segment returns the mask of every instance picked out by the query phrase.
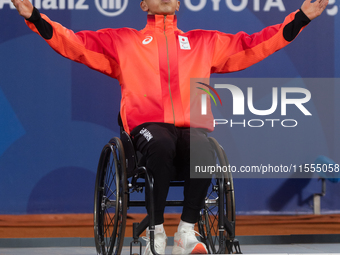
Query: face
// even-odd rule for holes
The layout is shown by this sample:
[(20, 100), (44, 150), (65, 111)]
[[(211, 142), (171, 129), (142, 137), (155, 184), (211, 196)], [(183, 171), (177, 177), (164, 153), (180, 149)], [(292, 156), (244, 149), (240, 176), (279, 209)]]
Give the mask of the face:
[(143, 0), (140, 4), (142, 10), (152, 15), (158, 14), (159, 15), (174, 15), (176, 10), (177, 12), (179, 9), (180, 3), (178, 0)]

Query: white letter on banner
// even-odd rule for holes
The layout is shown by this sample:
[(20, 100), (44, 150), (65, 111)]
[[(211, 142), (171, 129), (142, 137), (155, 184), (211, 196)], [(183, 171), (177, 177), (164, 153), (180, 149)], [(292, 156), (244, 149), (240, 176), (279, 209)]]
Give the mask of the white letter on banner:
[(59, 0), (59, 10), (64, 10), (66, 5), (65, 0)]
[(41, 0), (35, 0), (34, 2), (34, 6), (38, 9), (42, 8), (41, 7)]
[(213, 4), (213, 11), (219, 11), (219, 6), (220, 0), (212, 0)]
[(332, 8), (330, 9), (326, 9), (326, 11), (329, 16), (333, 16), (337, 14), (338, 12), (338, 6), (336, 5), (333, 4), (335, 4), (336, 0), (329, 0), (328, 6), (329, 6), (334, 5)]
[(184, 2), (187, 8), (192, 11), (199, 11), (203, 9), (205, 7), (207, 0), (200, 0), (200, 3), (197, 5), (196, 6), (191, 3), (191, 0), (184, 0)]
[(248, 0), (241, 0), (241, 2), (239, 6), (235, 6), (232, 1), (233, 0), (226, 0), (226, 4), (229, 9), (235, 12), (237, 12), (241, 11), (245, 9), (248, 3)]
[(253, 6), (253, 10), (256, 11), (260, 11), (260, 0), (254, 0)]
[(270, 11), (271, 7), (278, 7), (279, 11), (283, 12), (284, 10), (285, 12), (285, 8), (283, 3), (282, 0), (267, 0), (265, 5), (264, 7), (264, 11)]
[(14, 5), (12, 4), (11, 0), (0, 0), (0, 9), (3, 9), (4, 4), (9, 4), (9, 6), (11, 9), (15, 9)]
[(76, 2), (75, 9), (80, 10), (85, 10), (89, 9), (89, 6), (85, 4), (84, 4), (86, 0), (79, 0)]
[(73, 8), (74, 10), (74, 0), (68, 0), (68, 9), (72, 10)]
[(53, 9), (58, 9), (57, 2), (56, 0), (43, 0), (42, 4), (42, 8), (46, 10)]

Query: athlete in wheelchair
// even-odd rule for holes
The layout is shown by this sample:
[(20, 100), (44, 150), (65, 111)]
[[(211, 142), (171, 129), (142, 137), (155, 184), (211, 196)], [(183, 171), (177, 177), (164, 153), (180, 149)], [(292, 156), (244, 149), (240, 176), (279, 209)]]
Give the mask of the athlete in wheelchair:
[[(233, 182), (231, 174), (227, 172), (217, 178), (207, 179), (190, 179), (190, 153), (196, 153), (195, 162), (200, 166), (206, 164), (228, 166), (228, 160), (222, 148), (214, 138), (208, 138), (205, 131), (201, 129), (177, 128), (173, 125), (162, 123), (146, 123), (133, 130), (130, 135), (125, 132), (119, 117), (121, 128), (120, 138), (114, 138), (103, 148), (98, 167), (95, 192), (95, 207), (94, 214), (96, 247), (99, 254), (120, 254), (122, 249), (125, 229), (127, 208), (134, 206), (140, 206), (141, 201), (130, 201), (130, 193), (136, 192), (145, 187), (146, 195), (146, 204), (148, 215), (142, 222), (133, 225), (133, 244), (140, 244), (140, 253), (142, 252), (141, 244), (138, 240), (140, 234), (147, 228), (147, 243), (144, 254), (164, 254), (167, 238), (163, 227), (165, 206), (184, 206), (177, 232), (174, 237), (174, 246), (171, 254), (226, 253), (241, 252), (235, 236), (235, 212)], [(169, 186), (184, 186), (184, 201), (165, 201)], [(194, 224), (198, 222), (199, 240), (195, 237)], [(136, 154), (135, 147), (140, 155)], [(159, 143), (153, 141), (159, 139)]]
[[(178, 178), (184, 180), (184, 193), (183, 210), (180, 223), (175, 238), (173, 253), (184, 254), (195, 252), (212, 253), (232, 252), (230, 248), (234, 242), (234, 215), (232, 177), (222, 175), (216, 179), (189, 179), (191, 155), (195, 155), (194, 165), (214, 165), (215, 157), (223, 166), (228, 164), (222, 149), (213, 138), (207, 138), (205, 126), (194, 126), (190, 118), (190, 79), (197, 77), (209, 78), (211, 73), (226, 73), (242, 70), (260, 61), (290, 43), (310, 21), (319, 16), (327, 6), (329, 0), (305, 0), (300, 9), (288, 15), (283, 23), (265, 28), (261, 32), (251, 35), (241, 32), (234, 35), (217, 31), (195, 30), (184, 32), (178, 29), (175, 12), (179, 10), (180, 2), (176, 0), (142, 0), (139, 7), (148, 14), (146, 27), (139, 31), (130, 28), (104, 29), (97, 31), (82, 31), (75, 33), (44, 15), (27, 0), (12, 0), (20, 15), (24, 17), (29, 28), (41, 36), (57, 52), (63, 56), (77, 62), (82, 63), (119, 81), (122, 95), (121, 108), (121, 117), (124, 130), (121, 134), (121, 138), (114, 138), (104, 147), (100, 160), (97, 174), (95, 204), (95, 237), (98, 254), (120, 254), (124, 236), (127, 207), (135, 205), (129, 198), (129, 193), (145, 186), (148, 217), (139, 224), (134, 226), (134, 241), (137, 242), (138, 236), (147, 228), (148, 243), (146, 253), (163, 253), (166, 243), (166, 235), (162, 226), (164, 208), (170, 180)], [(195, 237), (193, 226), (198, 221), (200, 240)], [(134, 148), (143, 155), (140, 163), (135, 155)], [(146, 180), (145, 185), (138, 181), (142, 175)], [(187, 148), (191, 139), (190, 154)]]
[[(265, 28), (260, 32), (250, 36), (242, 32), (235, 35), (226, 34), (215, 31), (194, 30), (184, 33), (177, 28), (177, 19), (174, 15), (179, 9), (179, 0), (144, 0), (140, 2), (141, 9), (149, 14), (146, 27), (139, 32), (126, 29), (111, 31), (114, 35), (115, 47), (111, 47), (113, 40), (109, 39), (108, 44), (112, 49), (109, 58), (118, 55), (109, 65), (109, 69), (120, 82), (122, 89), (121, 117), (124, 129), (121, 133), (121, 139), (114, 138), (104, 148), (100, 159), (97, 176), (95, 200), (95, 236), (97, 251), (101, 254), (120, 254), (125, 228), (126, 208), (137, 204), (129, 200), (129, 194), (145, 186), (146, 194), (145, 198), (148, 215), (143, 221), (133, 227), (133, 243), (138, 243), (138, 237), (146, 228), (147, 244), (144, 254), (153, 254), (164, 253), (167, 239), (163, 226), (163, 216), (166, 199), (171, 180), (176, 180), (178, 175), (184, 182), (184, 201), (177, 203), (184, 206), (175, 239), (172, 254), (208, 253), (233, 253), (233, 248), (240, 252), (238, 244), (234, 239), (235, 231), (235, 214), (232, 177), (228, 174), (212, 179), (190, 178), (191, 166), (215, 165), (215, 158), (223, 167), (228, 165), (224, 152), (215, 140), (206, 136), (206, 126), (195, 126), (190, 119), (190, 79), (196, 77), (209, 77), (211, 73), (224, 73), (242, 70), (260, 61), (290, 43), (311, 20), (320, 15), (328, 4), (328, 0), (305, 0), (300, 9), (288, 15), (283, 23)], [(195, 237), (194, 226), (197, 222), (200, 235), (199, 240)], [(136, 158), (134, 148), (142, 154), (141, 164)], [(137, 180), (143, 175), (146, 181), (143, 185)], [(194, 163), (190, 158), (195, 155)]]

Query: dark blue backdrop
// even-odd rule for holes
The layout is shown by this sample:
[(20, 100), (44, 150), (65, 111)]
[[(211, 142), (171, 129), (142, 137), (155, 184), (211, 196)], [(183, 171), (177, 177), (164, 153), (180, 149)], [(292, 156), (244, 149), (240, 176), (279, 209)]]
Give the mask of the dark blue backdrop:
[[(113, 136), (119, 135), (116, 119), (119, 108), (120, 90), (117, 82), (84, 66), (70, 61), (56, 54), (42, 39), (27, 28), (23, 20), (11, 6), (10, 0), (0, 0), (0, 14), (2, 21), (0, 28), (0, 214), (53, 213), (92, 213), (96, 165), (102, 146)], [(339, 85), (323, 87), (321, 83), (319, 88), (311, 88), (312, 97), (313, 121), (304, 123), (290, 133), (283, 134), (281, 129), (268, 130), (264, 129), (226, 129), (222, 141), (232, 164), (253, 164), (252, 159), (286, 158), (285, 153), (295, 153), (294, 164), (312, 163), (318, 155), (325, 155), (340, 164), (340, 120)], [(258, 64), (244, 71), (216, 77), (249, 78), (340, 78), (340, 24), (337, 1), (333, 0), (321, 17), (311, 23), (292, 44)], [(235, 33), (241, 30), (250, 33), (257, 32), (265, 26), (282, 22), (285, 16), (299, 8), (303, 1), (273, 0), (227, 0), (223, 1), (183, 0), (178, 15), (178, 27), (184, 31), (198, 28), (219, 30), (224, 32)], [(287, 178), (283, 179), (235, 179), (237, 213), (247, 214), (262, 213), (311, 213), (311, 195), (320, 191), (321, 184), (316, 178), (300, 179)], [(145, 26), (146, 16), (139, 8), (139, 1), (112, 0), (116, 9), (105, 9), (105, 2), (110, 6), (110, 1), (32, 0), (35, 5), (52, 19), (75, 31), (86, 29), (95, 30), (106, 27), (121, 27), (125, 26), (141, 29)], [(322, 200), (322, 208), (324, 212), (340, 211), (340, 185), (328, 182), (327, 194)], [(179, 196), (182, 191), (177, 191), (170, 196)]]

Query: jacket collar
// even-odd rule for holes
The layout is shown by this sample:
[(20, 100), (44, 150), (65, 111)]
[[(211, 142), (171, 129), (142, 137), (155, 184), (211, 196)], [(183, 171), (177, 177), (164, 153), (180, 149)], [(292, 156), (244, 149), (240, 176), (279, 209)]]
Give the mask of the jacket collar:
[(147, 15), (147, 24), (145, 28), (142, 30), (149, 30), (161, 32), (173, 32), (176, 30), (178, 30), (177, 25), (177, 19), (176, 15), (166, 15), (168, 16), (160, 15)]

